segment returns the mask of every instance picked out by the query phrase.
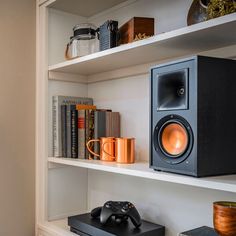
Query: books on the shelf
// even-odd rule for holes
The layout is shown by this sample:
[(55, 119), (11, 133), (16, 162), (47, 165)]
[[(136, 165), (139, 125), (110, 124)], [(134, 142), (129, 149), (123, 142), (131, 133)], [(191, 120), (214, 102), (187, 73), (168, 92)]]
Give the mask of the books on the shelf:
[[(66, 136), (66, 142), (64, 135), (68, 134), (65, 131), (68, 129), (64, 126), (66, 122), (63, 122), (63, 126), (62, 125), (61, 105), (66, 105), (87, 104), (92, 106), (93, 102), (92, 98), (77, 97), (65, 96), (53, 96), (53, 106), (52, 110), (53, 110), (52, 116), (53, 132), (53, 156), (58, 157), (67, 156), (67, 151), (65, 154), (65, 147), (64, 150), (65, 144), (65, 143), (69, 142), (70, 138)], [(64, 138), (63, 139), (63, 144), (62, 146), (62, 135)], [(67, 119), (63, 114), (63, 119)], [(65, 133), (62, 134), (62, 126), (63, 128), (63, 132)], [(67, 110), (67, 106), (66, 108), (62, 108)], [(62, 154), (62, 149), (63, 149), (63, 153)], [(68, 133), (69, 136), (69, 131)]]
[[(110, 136), (115, 137), (120, 137), (120, 116), (118, 112), (113, 112), (110, 110), (97, 110), (96, 106), (92, 105), (94, 101), (90, 98), (74, 97), (58, 96), (54, 96), (53, 99), (53, 156), (58, 157), (62, 157), (86, 159), (93, 158), (88, 152), (86, 147), (86, 143), (90, 140), (95, 138), (106, 137)], [(97, 153), (99, 153), (99, 144), (95, 142), (91, 148), (93, 150)]]
[(83, 159), (84, 159), (85, 155), (85, 138), (84, 140), (85, 134), (85, 110), (78, 110), (78, 158)]
[(68, 145), (67, 148), (70, 149), (71, 149), (71, 158), (78, 158), (78, 111), (76, 109), (76, 105), (71, 105), (71, 132), (68, 134), (71, 135), (71, 145)]
[(67, 154), (67, 140), (66, 133), (67, 135), (66, 129), (67, 131), (66, 120), (66, 111), (67, 105), (61, 105), (61, 145), (60, 145), (62, 148), (62, 156), (66, 156)]
[(113, 112), (110, 110), (96, 110), (94, 113), (94, 133), (95, 139), (102, 137), (120, 137), (120, 116), (119, 112)]
[[(95, 111), (94, 114), (94, 138), (97, 139), (100, 137), (105, 137), (106, 135), (106, 111)], [(95, 142), (94, 145), (94, 151), (95, 153), (99, 153), (99, 146), (98, 142)], [(95, 156), (94, 157), (95, 159)]]
[(106, 112), (106, 137), (120, 137), (120, 117), (119, 112)]
[[(113, 112), (110, 110), (96, 110), (94, 113), (94, 138), (97, 139), (101, 137), (120, 137), (120, 116), (119, 112)], [(94, 144), (94, 149), (95, 153), (99, 153), (99, 145), (96, 141)]]
[[(73, 109), (73, 105), (66, 105), (66, 132), (67, 130), (66, 135), (66, 139), (67, 147), (71, 147), (71, 110)], [(71, 158), (71, 148), (67, 148), (67, 157)]]
[(96, 108), (96, 106), (90, 105), (84, 105), (80, 104), (82, 105), (77, 105), (76, 108), (78, 111), (78, 158), (83, 159), (88, 159), (89, 157), (89, 155), (87, 151), (86, 144), (88, 140), (93, 138), (94, 137), (93, 133), (94, 132), (89, 129), (94, 127), (90, 124), (93, 123), (93, 113)]

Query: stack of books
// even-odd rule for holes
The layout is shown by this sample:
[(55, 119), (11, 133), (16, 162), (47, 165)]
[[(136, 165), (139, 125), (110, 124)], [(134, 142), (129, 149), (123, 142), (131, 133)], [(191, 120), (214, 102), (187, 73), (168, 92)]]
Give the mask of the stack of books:
[[(120, 137), (120, 116), (118, 112), (113, 112), (110, 110), (95, 109), (97, 108), (93, 104), (93, 99), (91, 98), (76, 97), (62, 96), (53, 96), (53, 106), (52, 110), (53, 118), (52, 122), (53, 124), (53, 156), (56, 157), (88, 159), (94, 157), (90, 155), (86, 148), (86, 144), (89, 140), (93, 139), (97, 139), (101, 137)], [(90, 148), (99, 154), (99, 145), (100, 144), (96, 143)]]

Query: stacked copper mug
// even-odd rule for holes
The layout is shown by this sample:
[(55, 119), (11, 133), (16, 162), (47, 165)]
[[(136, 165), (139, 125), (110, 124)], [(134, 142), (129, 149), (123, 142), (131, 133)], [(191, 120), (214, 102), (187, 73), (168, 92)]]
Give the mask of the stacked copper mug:
[[(102, 138), (90, 140), (86, 145), (89, 152), (93, 155), (100, 158), (100, 160), (105, 161), (115, 161), (118, 163), (126, 164), (130, 164), (135, 162), (135, 139), (133, 138), (126, 138), (104, 137), (100, 137)], [(90, 144), (93, 142), (99, 142), (100, 144), (100, 153), (95, 153), (92, 149), (91, 151)]]

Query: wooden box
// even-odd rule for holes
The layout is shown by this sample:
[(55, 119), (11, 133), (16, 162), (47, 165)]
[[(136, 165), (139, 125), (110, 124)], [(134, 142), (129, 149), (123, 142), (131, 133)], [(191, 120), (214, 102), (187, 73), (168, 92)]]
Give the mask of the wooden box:
[(120, 44), (124, 44), (128, 43), (133, 42), (136, 36), (140, 34), (140, 35), (153, 36), (154, 34), (154, 18), (135, 17), (134, 17), (131, 19), (122, 26), (119, 28), (120, 36)]

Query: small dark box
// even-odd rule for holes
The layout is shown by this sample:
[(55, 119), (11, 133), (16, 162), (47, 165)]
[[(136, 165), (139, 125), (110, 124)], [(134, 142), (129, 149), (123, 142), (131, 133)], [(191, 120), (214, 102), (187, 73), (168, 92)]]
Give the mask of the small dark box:
[(110, 222), (104, 226), (101, 224), (99, 219), (95, 218), (95, 219), (91, 217), (90, 213), (86, 213), (88, 214), (77, 215), (77, 216), (68, 217), (68, 225), (70, 226), (71, 232), (73, 232), (80, 235), (81, 236), (134, 236), (132, 235), (139, 236), (164, 236), (165, 234), (165, 227), (160, 225), (154, 224), (146, 221), (142, 221), (142, 225), (138, 228), (135, 228), (131, 221), (129, 219), (127, 222), (123, 222), (119, 224), (113, 221)]
[(204, 226), (188, 231), (184, 232), (179, 234), (179, 236), (219, 236), (214, 229), (206, 226)]
[(99, 47), (100, 51), (101, 51), (112, 48), (118, 46), (118, 36), (119, 38), (118, 29), (118, 23), (117, 21), (109, 20), (104, 23), (104, 24), (99, 27)]
[(140, 34), (142, 35), (144, 34), (147, 36), (153, 36), (154, 34), (154, 18), (135, 17), (134, 17), (131, 19), (122, 26), (119, 28), (120, 36), (120, 44), (124, 44), (133, 42), (136, 36)]

